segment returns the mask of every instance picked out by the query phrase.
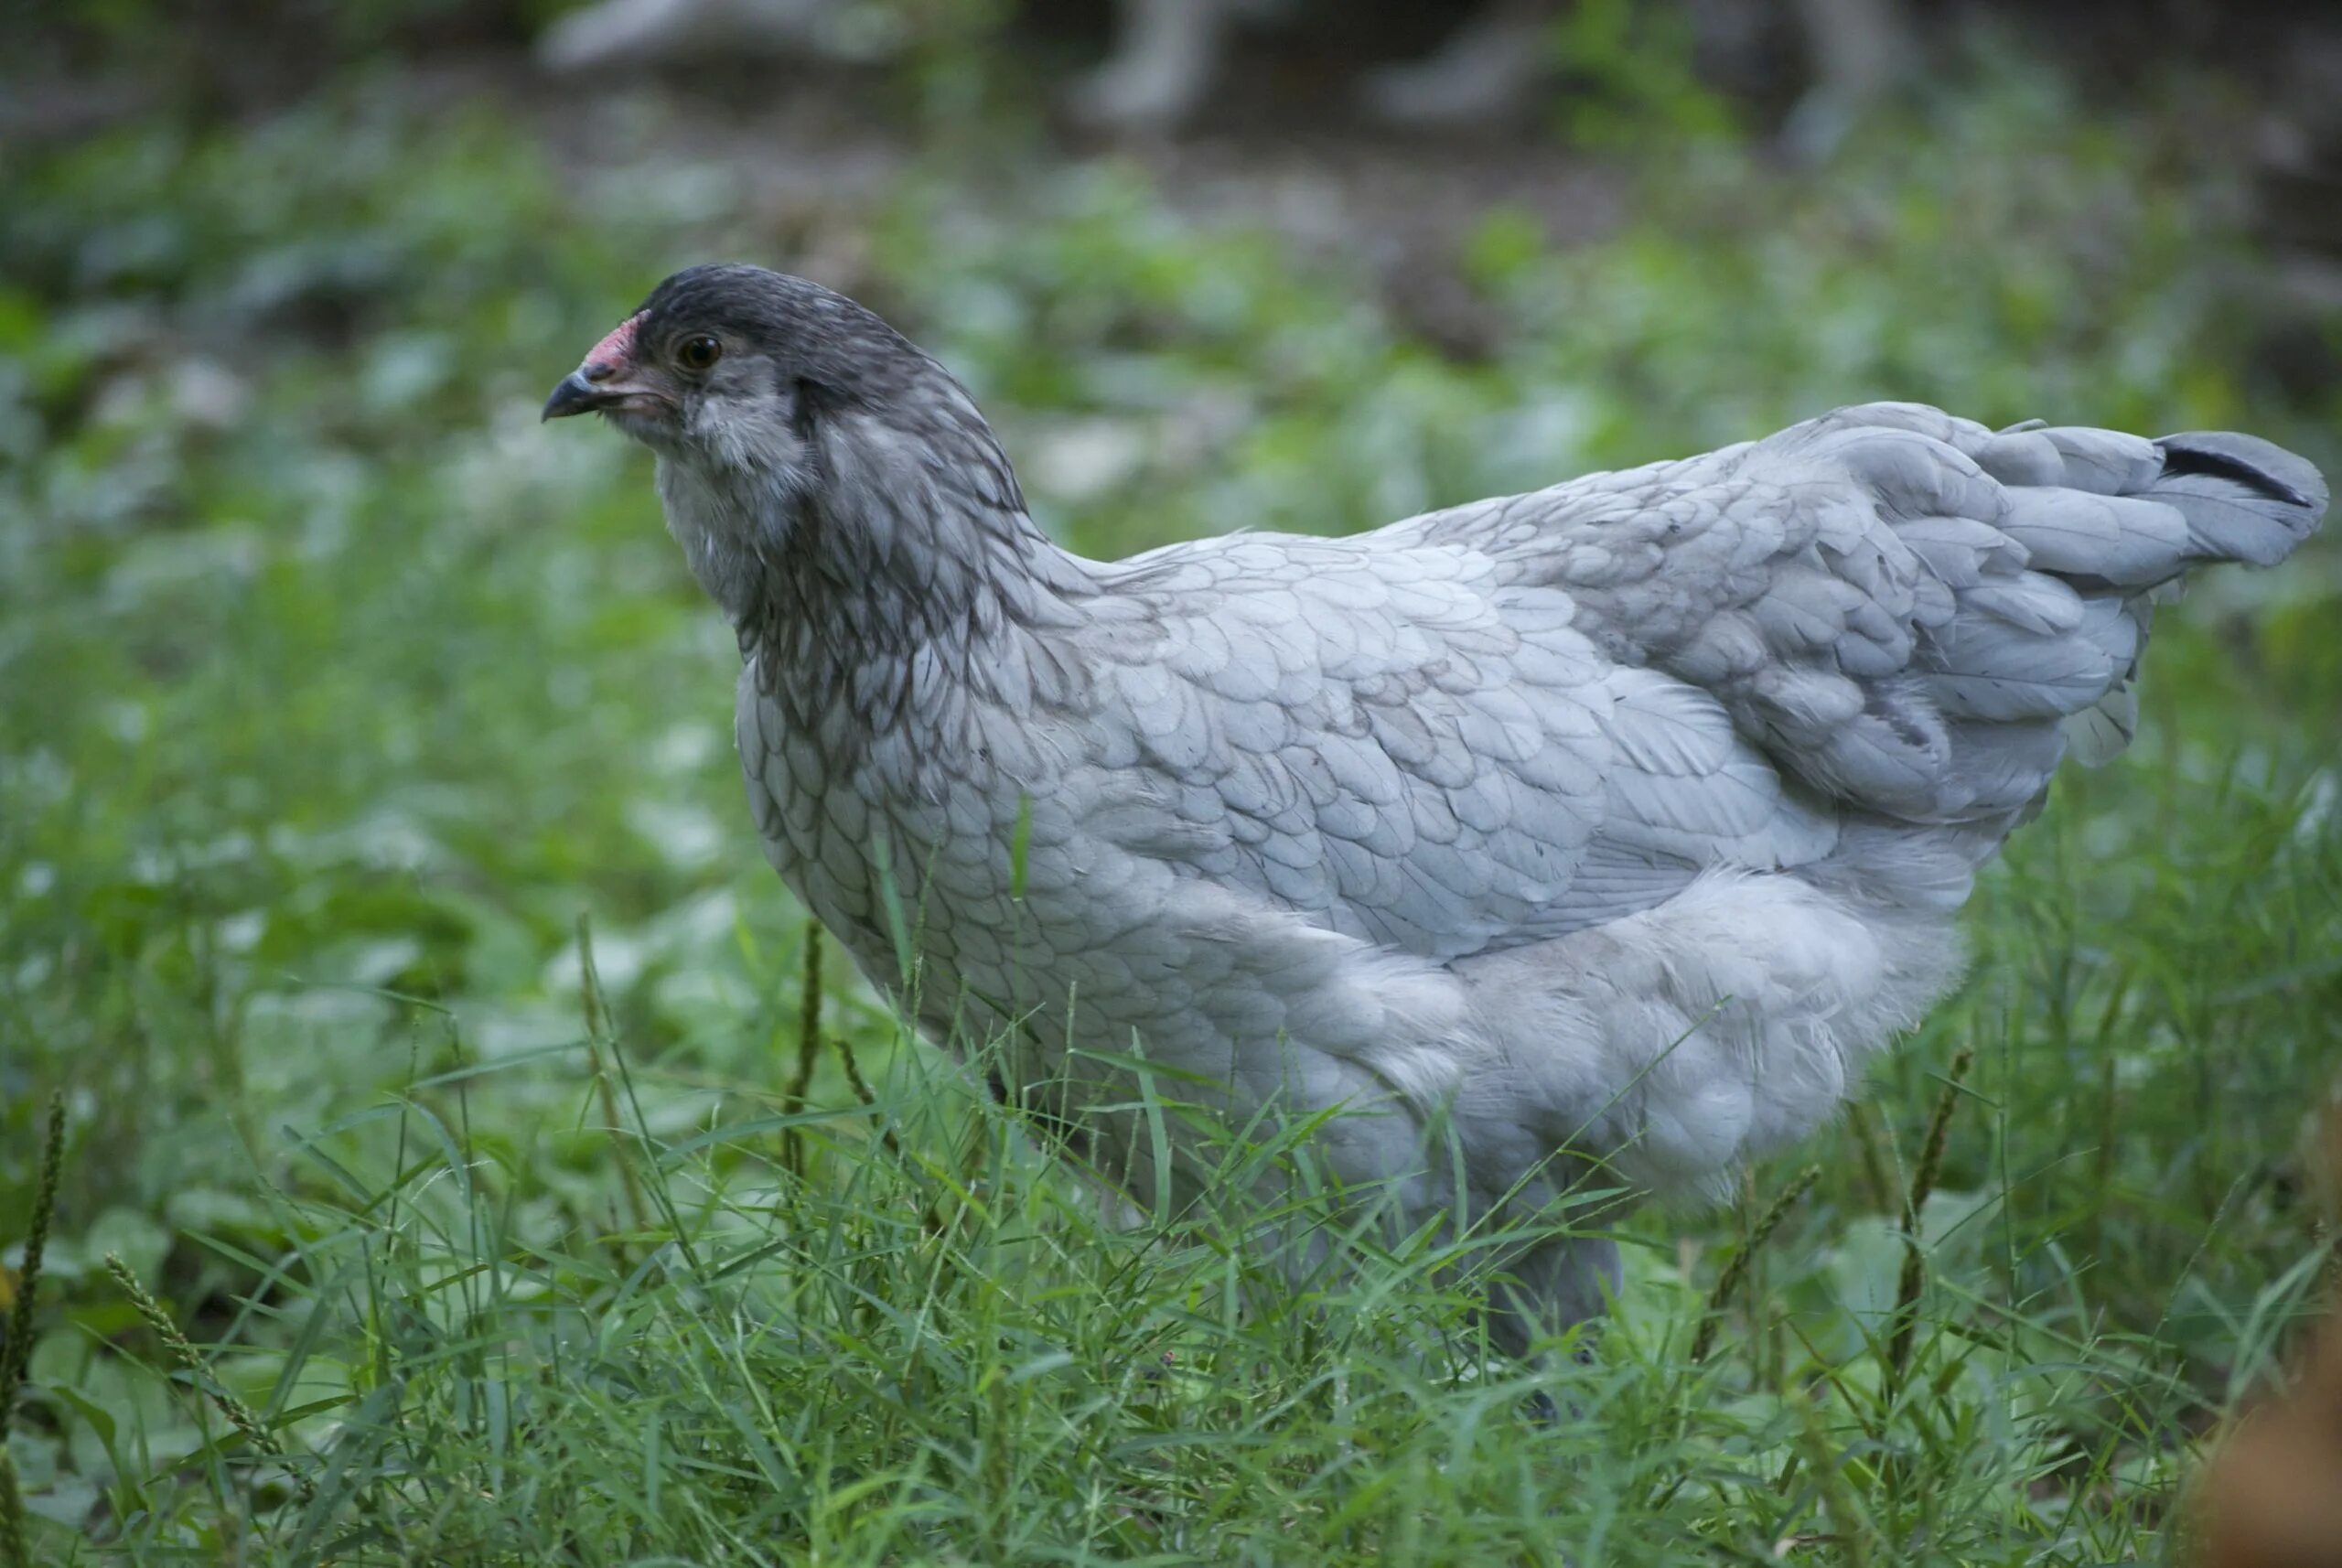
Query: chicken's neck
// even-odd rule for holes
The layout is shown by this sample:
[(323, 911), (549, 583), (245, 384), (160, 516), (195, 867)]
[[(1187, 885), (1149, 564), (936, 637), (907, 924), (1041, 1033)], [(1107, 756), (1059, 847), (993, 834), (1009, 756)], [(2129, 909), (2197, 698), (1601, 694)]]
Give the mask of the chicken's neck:
[(1033, 641), (1078, 625), (1094, 585), (1086, 564), (1058, 547), (1030, 520), (1006, 462), (984, 430), (980, 440), (947, 446), (867, 433), (822, 453), (822, 483), (800, 488), (781, 483), (709, 482), (679, 467), (661, 473), (670, 523), (700, 580), (728, 613), (766, 690), (805, 716), (849, 703), (863, 725), (940, 725), (967, 698), (1030, 702)]
[[(839, 517), (814, 508), (790, 544), (762, 566), (758, 593), (747, 614), (735, 618), (744, 650), (756, 651), (770, 679), (785, 680), (808, 696), (911, 678), (913, 669), (981, 690), (989, 687), (993, 662), (1004, 641), (1076, 624), (1089, 585), (1077, 563), (1039, 532), (1020, 511), (918, 521), (940, 526), (908, 529), (885, 547), (868, 516)], [(871, 719), (881, 723), (891, 702), (871, 690), (854, 693), (858, 705), (879, 704)], [(898, 513), (886, 521), (899, 528), (905, 520)]]

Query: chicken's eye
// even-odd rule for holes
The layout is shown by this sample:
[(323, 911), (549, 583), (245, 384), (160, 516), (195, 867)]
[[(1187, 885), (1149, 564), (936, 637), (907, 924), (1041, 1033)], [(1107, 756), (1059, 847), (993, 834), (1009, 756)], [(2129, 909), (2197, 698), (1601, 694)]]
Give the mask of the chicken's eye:
[(678, 347), (677, 357), (682, 365), (693, 371), (704, 371), (713, 366), (722, 356), (722, 344), (713, 336), (700, 335), (684, 339)]

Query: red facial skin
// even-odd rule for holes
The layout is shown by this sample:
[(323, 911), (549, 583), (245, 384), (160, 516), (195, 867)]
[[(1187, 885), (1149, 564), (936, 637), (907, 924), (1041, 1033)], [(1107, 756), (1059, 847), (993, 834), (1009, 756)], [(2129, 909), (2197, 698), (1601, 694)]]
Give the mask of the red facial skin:
[(595, 346), (585, 358), (581, 367), (590, 372), (606, 369), (609, 374), (621, 374), (631, 368), (636, 330), (640, 318), (639, 315), (625, 319)]
[(676, 388), (654, 368), (636, 362), (637, 335), (640, 314), (627, 318), (602, 338), (548, 399), (543, 417), (548, 419), (596, 411), (645, 438), (660, 419), (673, 417), (677, 408)]

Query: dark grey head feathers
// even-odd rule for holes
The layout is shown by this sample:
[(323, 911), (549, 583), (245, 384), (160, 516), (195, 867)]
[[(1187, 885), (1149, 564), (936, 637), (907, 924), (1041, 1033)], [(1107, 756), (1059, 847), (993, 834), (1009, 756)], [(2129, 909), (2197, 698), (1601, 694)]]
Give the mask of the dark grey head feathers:
[(689, 268), (668, 278), (559, 385), (545, 408), (547, 418), (597, 411), (663, 454), (679, 456), (695, 448), (704, 456), (768, 464), (783, 455), (757, 447), (752, 438), (785, 411), (787, 432), (801, 443), (810, 424), (826, 409), (884, 415), (897, 409), (913, 413), (920, 403), (965, 403), (948, 374), (871, 311), (819, 284), (749, 265), (718, 264)]
[(813, 402), (843, 405), (869, 405), (908, 393), (922, 379), (940, 374), (940, 368), (880, 317), (848, 297), (808, 280), (746, 264), (724, 263), (697, 266), (674, 274), (655, 288), (636, 313), (638, 353), (671, 364), (694, 338), (713, 338), (725, 354), (759, 353), (779, 375), (800, 384)]
[(747, 264), (697, 266), (670, 276), (553, 391), (546, 418), (597, 411), (660, 455), (660, 488), (669, 523), (700, 581), (741, 625), (802, 614), (808, 595), (875, 596), (893, 601), (886, 614), (922, 622), (959, 612), (982, 583), (1033, 561), (1038, 543), (1007, 460), (969, 395), (947, 371), (866, 308), (821, 285)]

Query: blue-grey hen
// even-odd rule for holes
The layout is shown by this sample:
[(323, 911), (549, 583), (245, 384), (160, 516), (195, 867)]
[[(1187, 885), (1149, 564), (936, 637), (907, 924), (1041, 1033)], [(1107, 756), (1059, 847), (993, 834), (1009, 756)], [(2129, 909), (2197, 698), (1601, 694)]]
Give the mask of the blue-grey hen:
[[(670, 277), (553, 392), (546, 417), (596, 411), (654, 450), (668, 526), (739, 636), (736, 741), (769, 860), (863, 970), (940, 1038), (1004, 1038), (1011, 1096), (1047, 1084), (1050, 1113), (1086, 1131), (1093, 1161), (1150, 1197), (1155, 1171), (1119, 1063), (1141, 1054), (1240, 1121), (1337, 1108), (1316, 1151), (1340, 1178), (1419, 1205), (1515, 1203), (1532, 1209), (1594, 1165), (1632, 1193), (1719, 1192), (1738, 1165), (1812, 1133), (1857, 1083), (1866, 1058), (1946, 992), (1962, 966), (1955, 920), (1978, 869), (2038, 806), (2063, 757), (2106, 758), (2131, 736), (2133, 683), (2154, 602), (2199, 564), (2279, 562), (2317, 525), (2327, 492), (2309, 463), (2250, 435), (1986, 427), (1917, 404), (1853, 406), (1718, 452), (1436, 511), (1345, 540), (1236, 532), (1105, 564), (1071, 555), (1035, 528), (1002, 446), (954, 378), (861, 306), (814, 284), (747, 266), (703, 266)], [(1595, 1311), (1617, 1265), (1606, 1242), (1562, 1239), (1524, 1247), (1501, 1329), (1514, 1340)]]

